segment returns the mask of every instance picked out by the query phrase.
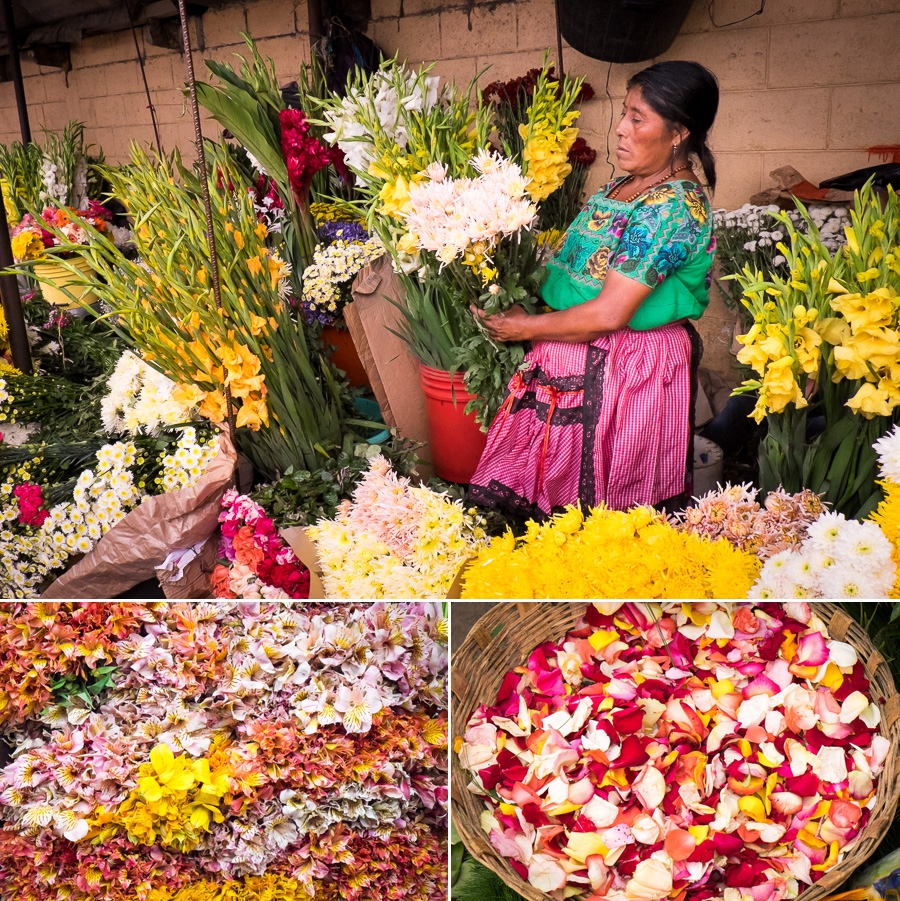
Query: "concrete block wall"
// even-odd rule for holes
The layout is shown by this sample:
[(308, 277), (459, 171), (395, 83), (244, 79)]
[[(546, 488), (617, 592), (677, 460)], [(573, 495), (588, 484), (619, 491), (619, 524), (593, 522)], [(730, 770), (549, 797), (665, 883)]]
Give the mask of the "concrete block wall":
[[(153, 143), (154, 137), (146, 92), (131, 30), (87, 38), (71, 48), (71, 72), (39, 66), (26, 58), (21, 61), (33, 135), (40, 139), (41, 128), (60, 131), (71, 118), (85, 122), (87, 141), (101, 147), (110, 162), (125, 162), (129, 157), (130, 141)], [(308, 16), (305, 0), (255, 0), (208, 11), (201, 20), (192, 19), (195, 73), (202, 80), (209, 74), (202, 59), (237, 62), (232, 54), (247, 50), (240, 33), (249, 30), (263, 55), (274, 59), (281, 83), (293, 80), (309, 57)], [(137, 28), (138, 43), (145, 58), (145, 71), (164, 149), (180, 148), (187, 157), (193, 154), (194, 129), (181, 89), (188, 79), (182, 53), (152, 46), (144, 41), (143, 29)], [(7, 143), (20, 138), (12, 83), (0, 83), (0, 142)], [(204, 135), (213, 136), (217, 128), (204, 113)]]
[[(714, 205), (734, 209), (771, 182), (769, 172), (790, 163), (812, 183), (869, 164), (868, 146), (900, 144), (900, 55), (895, 50), (900, 27), (900, 0), (769, 0), (759, 16), (760, 0), (696, 0), (681, 32), (664, 58), (694, 59), (717, 74), (722, 91), (719, 117), (710, 139), (720, 174)], [(369, 34), (384, 52), (415, 62), (436, 62), (435, 72), (464, 84), (480, 73), (481, 83), (513, 77), (541, 63), (545, 49), (556, 55), (554, 0), (373, 0)], [(110, 161), (126, 161), (130, 140), (152, 141), (150, 118), (131, 31), (86, 39), (72, 50), (72, 70), (68, 75), (24, 61), (25, 87), (34, 128), (61, 129), (72, 117), (86, 122), (88, 140), (102, 146)], [(273, 57), (281, 83), (291, 80), (309, 56), (308, 13), (305, 0), (245, 0), (206, 13), (194, 34), (196, 70), (205, 72), (202, 57), (225, 60), (244, 47), (239, 33), (246, 29), (258, 40), (261, 53)], [(614, 173), (615, 125), (628, 77), (649, 63), (615, 65), (591, 59), (564, 45), (563, 64), (568, 73), (586, 76), (597, 92), (596, 98), (583, 106), (579, 127), (599, 155), (586, 187), (592, 192)], [(182, 54), (142, 44), (146, 59), (146, 74), (159, 120), (163, 146), (192, 154), (193, 129), (180, 89), (186, 77)], [(727, 371), (733, 316), (713, 291), (714, 299), (700, 326), (707, 346), (706, 364)], [(0, 143), (16, 140), (18, 129), (12, 84), (0, 83)]]

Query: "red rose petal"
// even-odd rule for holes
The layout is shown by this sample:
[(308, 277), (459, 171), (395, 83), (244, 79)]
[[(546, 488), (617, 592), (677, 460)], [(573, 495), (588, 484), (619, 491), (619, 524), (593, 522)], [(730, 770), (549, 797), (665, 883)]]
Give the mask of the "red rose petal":
[(629, 709), (618, 711), (614, 711), (611, 715), (613, 727), (620, 735), (624, 735), (641, 731), (643, 722), (644, 713), (642, 708), (635, 706)]
[(641, 742), (635, 735), (628, 735), (622, 742), (620, 753), (611, 763), (614, 768), (631, 767), (641, 766), (649, 760), (649, 756)]

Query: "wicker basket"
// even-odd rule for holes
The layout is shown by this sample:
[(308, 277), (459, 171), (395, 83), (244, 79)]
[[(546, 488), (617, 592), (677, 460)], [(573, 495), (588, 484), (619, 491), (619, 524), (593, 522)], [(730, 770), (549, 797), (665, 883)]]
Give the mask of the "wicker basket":
[[(530, 652), (541, 642), (562, 639), (586, 610), (583, 603), (546, 602), (509, 602), (494, 607), (475, 624), (465, 642), (452, 658), (453, 734), (463, 736), (466, 724), (477, 707), (494, 700), (507, 670), (524, 662)], [(857, 651), (871, 685), (871, 695), (882, 711), (880, 730), (892, 743), (878, 784), (876, 803), (867, 826), (839, 864), (827, 871), (819, 881), (802, 892), (803, 901), (817, 901), (834, 890), (875, 851), (892, 822), (900, 793), (900, 763), (897, 758), (900, 741), (900, 697), (896, 692), (891, 670), (881, 653), (876, 650), (861, 626), (833, 603), (816, 603), (816, 612), (827, 625), (832, 638), (851, 644)], [(549, 901), (549, 896), (524, 881), (492, 847), (480, 826), (480, 813), (485, 809), (481, 797), (467, 790), (470, 775), (460, 767), (457, 755), (452, 753), (452, 820), (469, 851), (483, 864), (499, 875), (515, 892), (532, 901)]]

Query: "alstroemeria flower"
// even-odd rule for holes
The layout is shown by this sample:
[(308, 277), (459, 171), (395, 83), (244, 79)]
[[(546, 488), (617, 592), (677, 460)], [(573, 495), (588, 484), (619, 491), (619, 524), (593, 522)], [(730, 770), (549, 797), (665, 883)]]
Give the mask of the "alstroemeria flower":
[(373, 715), (379, 712), (383, 706), (382, 701), (377, 691), (370, 686), (363, 683), (358, 683), (351, 688), (344, 684), (339, 688), (334, 705), (334, 709), (342, 714), (342, 724), (348, 733), (359, 733), (366, 732), (371, 728)]

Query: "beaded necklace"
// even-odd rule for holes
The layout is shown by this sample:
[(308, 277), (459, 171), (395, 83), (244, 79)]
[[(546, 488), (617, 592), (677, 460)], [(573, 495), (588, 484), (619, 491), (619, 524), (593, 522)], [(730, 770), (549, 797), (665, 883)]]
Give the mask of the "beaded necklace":
[[(639, 195), (660, 185), (664, 182), (671, 178), (678, 172), (686, 170), (692, 170), (691, 165), (683, 165), (665, 174), (659, 179), (651, 184), (646, 186), (629, 197), (621, 200), (619, 202), (628, 203), (636, 199)], [(618, 199), (618, 193), (624, 185), (634, 180), (635, 176), (631, 174), (618, 185), (607, 195), (609, 199)]]

